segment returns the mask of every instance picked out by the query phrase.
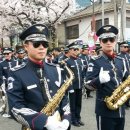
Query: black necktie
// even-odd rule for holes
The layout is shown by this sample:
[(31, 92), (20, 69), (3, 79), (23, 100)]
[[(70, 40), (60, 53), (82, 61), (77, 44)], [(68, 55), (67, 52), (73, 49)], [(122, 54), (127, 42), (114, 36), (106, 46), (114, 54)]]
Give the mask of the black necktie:
[(18, 61), (18, 65), (21, 65), (22, 63), (22, 59), (19, 59)]
[(38, 78), (40, 79), (40, 85), (42, 90), (43, 98), (45, 102), (45, 105), (48, 101), (48, 98), (46, 92), (44, 84), (44, 80), (43, 76), (44, 78), (43, 73), (43, 69), (41, 68), (40, 67), (37, 71)]

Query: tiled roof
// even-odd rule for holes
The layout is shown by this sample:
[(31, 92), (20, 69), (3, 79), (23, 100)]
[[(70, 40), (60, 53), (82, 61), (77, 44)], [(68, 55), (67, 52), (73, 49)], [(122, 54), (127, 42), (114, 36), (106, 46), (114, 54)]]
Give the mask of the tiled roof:
[[(89, 6), (86, 8), (82, 10), (81, 10), (73, 15), (64, 20), (65, 21), (67, 21), (80, 18), (90, 16), (92, 16), (93, 12), (93, 6), (91, 6), (93, 5)], [(112, 3), (104, 3), (104, 12), (114, 11), (114, 4)], [(94, 13), (97, 14), (101, 13), (102, 11), (102, 4), (96, 3), (94, 5)], [(130, 4), (126, 4), (126, 9), (129, 10), (130, 10)]]

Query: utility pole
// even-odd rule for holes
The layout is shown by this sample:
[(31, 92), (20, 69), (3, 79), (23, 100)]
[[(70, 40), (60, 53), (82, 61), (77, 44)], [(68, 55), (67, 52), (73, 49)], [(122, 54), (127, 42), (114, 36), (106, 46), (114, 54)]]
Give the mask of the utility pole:
[(126, 40), (126, 2), (127, 1), (123, 0), (121, 2), (121, 40), (124, 41)]
[(93, 9), (92, 22), (92, 32), (95, 32), (95, 18), (94, 5), (94, 0), (90, 0), (92, 3)]
[(102, 26), (104, 26), (104, 0), (102, 0)]
[(113, 1), (114, 9), (114, 26), (118, 28), (119, 24), (118, 26), (118, 5), (117, 0), (113, 0), (112, 3)]
[[(120, 17), (119, 12), (119, 1), (121, 0), (112, 0), (112, 2), (114, 6), (114, 26), (118, 28), (119, 32), (117, 39), (117, 42), (121, 41), (120, 40), (120, 36), (119, 38), (120, 34), (120, 25), (119, 27), (120, 22), (118, 22)], [(115, 49), (118, 53), (119, 51), (119, 46), (117, 43)]]
[(121, 42), (125, 40), (126, 40), (126, 35), (125, 37), (126, 34), (126, 30), (125, 32), (126, 28), (126, 1), (124, 0), (112, 0), (112, 1), (114, 5), (114, 26), (116, 26), (119, 30), (118, 40)]

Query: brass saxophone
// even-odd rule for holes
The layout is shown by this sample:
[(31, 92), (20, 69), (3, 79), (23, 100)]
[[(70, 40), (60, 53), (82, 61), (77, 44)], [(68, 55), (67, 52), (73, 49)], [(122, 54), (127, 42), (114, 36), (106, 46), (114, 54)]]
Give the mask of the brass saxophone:
[[(74, 79), (74, 75), (72, 71), (69, 67), (68, 68), (66, 64), (65, 67), (65, 68), (69, 74), (69, 77), (65, 82), (60, 88), (57, 92), (52, 98), (50, 101), (49, 99), (49, 101), (41, 111), (43, 113), (47, 115), (47, 116), (51, 116), (53, 114), (60, 103), (62, 99), (65, 94), (66, 91), (72, 83), (73, 79)], [(29, 128), (25, 128), (24, 126), (23, 130), (32, 130)]]
[(117, 90), (116, 88), (110, 97), (106, 96), (104, 101), (105, 101), (108, 108), (112, 110), (116, 110), (117, 109), (127, 101), (130, 97), (130, 76), (128, 76), (128, 78), (117, 87)]

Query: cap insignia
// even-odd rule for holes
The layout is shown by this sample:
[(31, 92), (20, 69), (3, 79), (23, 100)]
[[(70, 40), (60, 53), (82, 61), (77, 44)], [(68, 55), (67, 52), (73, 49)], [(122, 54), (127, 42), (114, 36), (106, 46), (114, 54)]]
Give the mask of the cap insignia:
[(35, 27), (41, 32), (43, 32), (45, 28), (46, 27), (40, 26)]
[(112, 27), (104, 27), (104, 30), (109, 31), (109, 29)]

